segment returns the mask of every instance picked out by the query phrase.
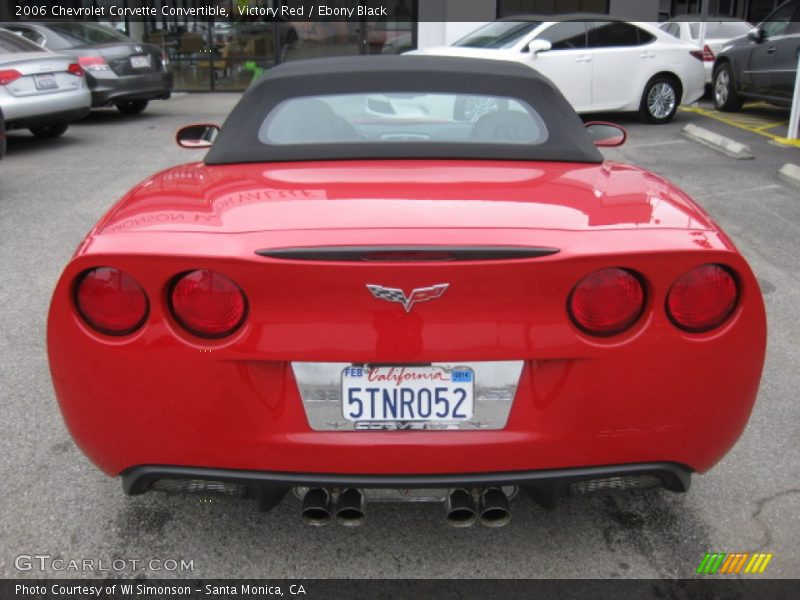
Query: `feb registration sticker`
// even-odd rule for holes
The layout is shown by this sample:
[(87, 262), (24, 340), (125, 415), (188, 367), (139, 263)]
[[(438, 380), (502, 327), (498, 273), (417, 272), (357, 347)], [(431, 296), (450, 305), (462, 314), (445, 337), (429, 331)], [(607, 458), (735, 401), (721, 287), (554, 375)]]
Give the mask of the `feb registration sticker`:
[(474, 373), (471, 368), (455, 366), (371, 366), (352, 366), (344, 369), (342, 375), (342, 410), (344, 418), (352, 422), (423, 422), (462, 421), (472, 419), (474, 402)]

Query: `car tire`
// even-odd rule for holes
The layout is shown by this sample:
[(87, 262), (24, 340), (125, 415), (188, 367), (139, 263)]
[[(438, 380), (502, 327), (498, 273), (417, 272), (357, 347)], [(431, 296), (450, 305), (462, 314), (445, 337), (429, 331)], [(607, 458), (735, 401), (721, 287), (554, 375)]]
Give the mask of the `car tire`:
[(134, 115), (142, 113), (147, 107), (150, 101), (146, 100), (129, 100), (127, 101), (120, 101), (115, 103), (116, 108), (122, 113), (128, 115)]
[(676, 78), (668, 75), (659, 75), (651, 79), (646, 85), (642, 95), (639, 112), (640, 116), (644, 122), (654, 124), (664, 124), (671, 120), (675, 114), (680, 103), (681, 95), (681, 88)]
[(736, 92), (733, 76), (733, 70), (730, 63), (722, 62), (714, 73), (712, 85), (712, 96), (715, 108), (718, 110), (726, 112), (734, 112), (740, 110), (742, 106), (742, 100)]
[(34, 127), (29, 128), (31, 132), (36, 138), (47, 139), (51, 139), (59, 137), (67, 131), (69, 125), (65, 123), (60, 124)]

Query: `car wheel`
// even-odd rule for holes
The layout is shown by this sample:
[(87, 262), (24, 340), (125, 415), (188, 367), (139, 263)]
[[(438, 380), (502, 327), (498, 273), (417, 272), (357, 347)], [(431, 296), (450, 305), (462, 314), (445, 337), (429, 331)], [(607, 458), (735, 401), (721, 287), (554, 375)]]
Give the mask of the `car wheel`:
[(149, 101), (145, 100), (130, 100), (128, 101), (122, 101), (114, 103), (116, 107), (122, 114), (133, 115), (138, 114), (144, 111), (148, 105)]
[(58, 124), (56, 125), (51, 125), (35, 127), (31, 127), (30, 130), (34, 136), (44, 139), (50, 139), (60, 137), (68, 128), (68, 124)]
[(713, 97), (714, 105), (717, 110), (728, 112), (738, 111), (742, 105), (742, 101), (736, 92), (730, 63), (724, 62), (718, 68), (714, 75), (713, 82)]
[(668, 76), (659, 76), (651, 79), (645, 87), (640, 104), (640, 115), (645, 122), (656, 124), (662, 124), (668, 122), (676, 113), (680, 100), (680, 88), (675, 79)]

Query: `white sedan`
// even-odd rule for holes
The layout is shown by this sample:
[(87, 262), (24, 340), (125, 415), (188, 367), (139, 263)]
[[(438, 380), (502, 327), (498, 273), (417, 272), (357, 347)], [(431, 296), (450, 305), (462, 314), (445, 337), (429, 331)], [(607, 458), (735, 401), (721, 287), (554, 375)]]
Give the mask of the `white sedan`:
[[(673, 117), (679, 104), (690, 104), (704, 94), (705, 78), (702, 51), (695, 46), (679, 40), (648, 23), (616, 21), (606, 16), (598, 17), (579, 15), (572, 20), (552, 22), (517, 16), (492, 22), (471, 33), (451, 46), (423, 49), (415, 53), (518, 61), (549, 77), (578, 113), (619, 111), (624, 112), (638, 111), (646, 122), (665, 123)], [(485, 109), (482, 97), (472, 97), (470, 101), (456, 107), (455, 118), (472, 120), (479, 117)]]
[[(724, 20), (707, 21), (703, 49), (703, 59), (706, 72), (706, 84), (710, 85), (712, 81), (712, 73), (716, 54), (733, 39), (747, 35), (753, 27), (750, 23), (738, 19), (728, 18)], [(691, 20), (687, 15), (660, 24), (659, 28), (677, 38), (690, 43), (700, 44), (701, 31), (702, 23)]]

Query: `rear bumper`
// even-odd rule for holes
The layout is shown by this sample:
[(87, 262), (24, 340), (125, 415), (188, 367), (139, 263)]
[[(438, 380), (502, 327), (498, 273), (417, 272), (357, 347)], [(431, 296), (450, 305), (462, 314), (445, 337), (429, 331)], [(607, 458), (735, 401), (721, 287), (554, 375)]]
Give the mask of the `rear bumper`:
[(599, 489), (624, 488), (620, 481), (632, 481), (641, 476), (652, 476), (662, 481), (660, 486), (674, 492), (687, 492), (690, 486), (692, 471), (687, 467), (676, 463), (663, 462), (515, 472), (455, 474), (384, 475), (291, 473), (151, 465), (136, 466), (125, 471), (121, 476), (123, 491), (129, 495), (138, 495), (149, 491), (154, 482), (163, 479), (195, 480), (238, 484), (246, 490), (244, 498), (258, 499), (266, 497), (274, 490), (293, 487), (359, 488), (363, 489), (386, 488), (439, 488), (517, 486), (527, 491), (538, 503), (547, 508), (553, 508), (560, 497), (580, 495), (574, 484), (602, 480), (613, 480), (620, 484), (603, 487)]
[[(252, 260), (159, 256), (156, 261), (118, 253), (78, 255), (68, 266), (54, 294), (48, 325), (48, 352), (55, 391), (68, 428), (84, 453), (107, 474), (115, 476), (139, 465), (165, 465), (276, 473), (313, 473), (373, 475), (507, 473), (660, 462), (678, 463), (703, 474), (722, 458), (743, 432), (758, 391), (766, 341), (765, 314), (757, 283), (740, 255), (704, 249), (661, 257), (626, 255), (624, 264), (637, 272), (650, 273), (651, 298), (646, 317), (630, 332), (609, 342), (585, 339), (564, 319), (564, 302), (576, 280), (592, 269), (592, 259), (534, 260), (523, 268), (514, 261), (499, 261), (488, 268), (461, 262), (409, 268), (405, 279), (391, 272), (394, 267), (370, 264), (353, 272), (343, 266), (258, 263), (258, 278), (254, 281)], [(502, 429), (394, 431), (315, 430), (309, 420), (292, 364), (299, 362), (402, 365), (442, 362), (524, 361), (508, 417)], [(165, 285), (176, 275), (199, 265), (228, 274), (234, 281), (247, 282), (250, 311), (247, 323), (227, 340), (198, 342), (180, 331), (163, 300)], [(107, 263), (130, 273), (147, 290), (151, 303), (147, 325), (130, 336), (111, 339), (90, 331), (74, 310), (73, 285), (82, 270)], [(669, 320), (663, 308), (671, 281), (700, 261), (725, 263), (741, 276), (741, 301), (732, 318), (720, 330), (698, 335), (683, 334)], [(452, 282), (453, 293), (410, 314), (372, 297), (364, 285), (377, 280), (408, 289), (420, 283)], [(492, 307), (501, 290), (505, 296), (501, 319)], [(245, 244), (240, 237), (213, 235), (229, 244)], [(172, 251), (184, 251), (175, 236)]]
[(87, 75), (92, 97), (92, 105), (96, 107), (103, 106), (115, 101), (134, 100), (147, 100), (165, 98), (169, 97), (173, 88), (173, 73), (161, 71), (156, 73), (142, 75), (98, 77)]
[[(684, 72), (682, 79), (683, 92), (681, 102), (682, 105), (688, 105), (694, 103), (705, 95), (706, 88), (706, 84), (708, 80), (708, 72), (705, 63), (702, 69), (691, 69)], [(697, 60), (693, 58), (690, 60)]]
[(39, 96), (15, 97), (3, 97), (3, 109), (7, 129), (30, 126), (31, 123), (40, 124), (47, 124), (68, 122), (82, 118), (88, 114), (90, 106), (90, 95), (88, 89), (84, 87), (78, 90), (62, 93), (46, 94)]
[(15, 129), (47, 126), (71, 123), (85, 118), (90, 112), (89, 106), (81, 108), (40, 115), (35, 115), (17, 119), (7, 124), (7, 129)]

